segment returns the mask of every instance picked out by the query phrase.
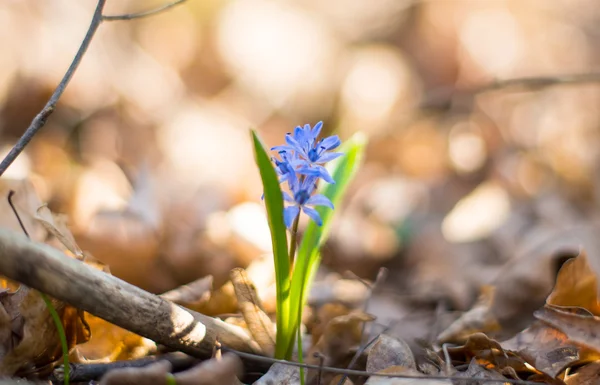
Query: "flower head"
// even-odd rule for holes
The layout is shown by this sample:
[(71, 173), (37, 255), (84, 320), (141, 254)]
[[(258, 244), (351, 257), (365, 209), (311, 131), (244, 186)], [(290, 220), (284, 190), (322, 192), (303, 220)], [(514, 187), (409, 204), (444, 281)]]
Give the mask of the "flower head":
[(317, 140), (323, 126), (323, 122), (318, 122), (313, 128), (308, 124), (296, 127), (293, 133), (286, 134), (286, 145), (273, 147), (272, 150), (292, 152), (296, 155), (298, 160), (297, 164), (299, 174), (317, 176), (329, 183), (336, 183), (333, 179), (322, 165), (342, 155), (341, 153), (328, 152), (340, 146), (341, 141), (337, 135)]
[(308, 124), (296, 127), (293, 133), (286, 134), (286, 144), (271, 148), (278, 151), (280, 159), (272, 158), (281, 183), (287, 182), (290, 190), (290, 194), (284, 192), (284, 199), (293, 205), (284, 208), (284, 220), (287, 227), (291, 228), (295, 220), (301, 211), (305, 213), (318, 225), (322, 225), (322, 220), (318, 212), (312, 206), (324, 206), (334, 209), (333, 203), (322, 194), (314, 194), (319, 178), (331, 183), (336, 183), (323, 165), (327, 162), (344, 154), (331, 152), (342, 143), (337, 135), (317, 140), (324, 123), (320, 122), (313, 127)]

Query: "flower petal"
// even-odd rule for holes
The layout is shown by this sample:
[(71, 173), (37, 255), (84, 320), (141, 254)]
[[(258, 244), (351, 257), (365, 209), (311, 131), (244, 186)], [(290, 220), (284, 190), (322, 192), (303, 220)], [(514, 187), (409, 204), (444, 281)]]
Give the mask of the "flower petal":
[(342, 153), (325, 153), (319, 157), (316, 162), (319, 163), (326, 163), (343, 155), (345, 155)]
[(320, 177), (321, 176), (321, 172), (315, 167), (311, 167), (306, 164), (296, 170), (297, 173), (308, 176)]
[(307, 214), (318, 226), (321, 226), (322, 224), (322, 220), (318, 212), (314, 209), (304, 206), (302, 208), (303, 212)]
[(325, 196), (320, 194), (317, 194), (312, 196), (307, 200), (306, 204), (308, 205), (325, 206), (334, 209), (334, 206), (330, 199)]
[(313, 128), (311, 133), (311, 137), (314, 139), (316, 139), (319, 135), (323, 126), (323, 122), (321, 121), (319, 121)]
[(285, 152), (287, 153), (295, 151), (295, 148), (287, 145), (280, 145), (271, 148), (271, 151)]
[(284, 221), (287, 228), (291, 228), (295, 219), (298, 215), (300, 210), (298, 206), (290, 206), (285, 208), (284, 209)]
[(304, 150), (302, 146), (292, 135), (288, 133), (285, 137), (285, 140), (292, 149), (301, 153), (304, 153)]
[(318, 165), (317, 165), (313, 168), (317, 170), (318, 170), (318, 176), (328, 183), (333, 184), (335, 184), (335, 180), (331, 177), (329, 173), (325, 168), (325, 167)]
[(290, 202), (294, 202), (294, 199), (286, 192), (282, 192), (283, 198), (285, 201)]
[(340, 140), (338, 135), (334, 135), (323, 139), (319, 144), (319, 146), (324, 148), (327, 150), (331, 150), (336, 148), (341, 144), (341, 140)]

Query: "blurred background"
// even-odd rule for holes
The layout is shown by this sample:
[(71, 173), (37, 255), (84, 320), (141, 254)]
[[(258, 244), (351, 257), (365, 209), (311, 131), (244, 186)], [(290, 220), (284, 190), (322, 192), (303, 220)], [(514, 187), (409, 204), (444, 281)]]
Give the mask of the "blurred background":
[[(80, 246), (111, 267), (112, 273), (157, 294), (210, 274), (216, 290), (227, 281), (230, 268), (249, 265), (259, 289), (272, 287), (269, 234), (260, 197), (262, 189), (251, 151), (248, 128), (255, 126), (268, 146), (278, 145), (296, 125), (324, 121), (326, 134), (337, 133), (344, 139), (361, 130), (370, 137), (366, 158), (343, 207), (337, 208), (335, 228), (323, 252), (322, 282), (343, 282), (349, 272), (372, 280), (381, 266), (389, 267), (391, 277), (375, 303), (389, 319), (402, 319), (417, 304), (422, 311), (465, 310), (475, 301), (481, 285), (493, 282), (506, 262), (518, 257), (518, 247), (545, 232), (593, 222), (598, 213), (600, 88), (598, 72), (600, 8), (595, 0), (231, 0), (191, 0), (164, 13), (144, 19), (103, 23), (51, 119), (4, 176), (27, 181), (54, 212), (64, 213)], [(0, 1), (0, 143), (5, 154), (46, 102), (71, 61), (87, 29), (96, 4), (94, 0)], [(107, 0), (105, 15), (137, 12), (163, 4), (160, 0)], [(562, 77), (574, 74), (588, 74), (573, 84), (521, 83), (508, 87), (487, 87), (497, 81), (526, 77)], [(346, 287), (337, 293), (331, 284), (323, 302), (354, 292)], [(216, 313), (232, 311), (223, 304)]]

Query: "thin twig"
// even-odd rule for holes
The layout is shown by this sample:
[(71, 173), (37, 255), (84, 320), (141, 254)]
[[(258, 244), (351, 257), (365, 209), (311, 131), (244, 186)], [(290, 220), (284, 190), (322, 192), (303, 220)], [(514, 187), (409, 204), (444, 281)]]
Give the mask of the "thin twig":
[[(470, 379), (468, 377), (450, 376), (444, 376), (422, 375), (423, 376), (400, 374), (395, 374), (375, 372), (371, 372), (331, 367), (300, 363), (297, 362), (271, 358), (248, 353), (240, 352), (223, 346), (222, 349), (225, 351), (234, 353), (241, 358), (266, 363), (286, 365), (316, 370), (321, 370), (325, 372), (358, 376), (370, 376), (390, 378), (406, 378), (427, 380), (448, 380), (465, 381)], [(539, 385), (539, 382), (530, 381), (505, 378), (501, 379), (477, 378), (477, 381), (488, 383), (507, 383), (521, 385)]]
[(137, 13), (118, 15), (106, 15), (102, 16), (103, 21), (112, 21), (129, 20), (142, 18), (154, 15), (165, 11), (173, 7), (182, 3), (187, 0), (176, 0), (176, 1), (169, 3), (154, 9)]
[(474, 97), (481, 94), (502, 90), (523, 91), (534, 91), (549, 87), (563, 85), (573, 85), (600, 82), (600, 73), (583, 73), (581, 74), (572, 74), (552, 76), (526, 77), (498, 80), (479, 86), (468, 89), (458, 89), (454, 87), (444, 87), (430, 91), (420, 104), (422, 108), (427, 108), (445, 106), (456, 104), (463, 106), (469, 106), (472, 102)]
[(98, 0), (89, 28), (73, 60), (61, 81), (40, 113), (34, 118), (30, 125), (22, 136), (2, 161), (0, 164), (0, 177), (20, 154), (35, 135), (45, 124), (48, 118), (53, 112), (59, 99), (73, 76), (75, 71), (79, 65), (93, 37), (102, 21), (102, 13), (106, 0)]
[(112, 16), (106, 16), (102, 14), (106, 0), (98, 0), (90, 25), (82, 42), (74, 58), (62, 79), (46, 104), (43, 108), (35, 117), (25, 132), (10, 151), (4, 158), (0, 164), (0, 177), (7, 170), (41, 128), (46, 124), (47, 120), (54, 111), (59, 100), (68, 84), (72, 78), (91, 42), (98, 28), (103, 21), (130, 20), (154, 15), (167, 10), (175, 6), (184, 2), (186, 0), (178, 0), (154, 9), (138, 13)]

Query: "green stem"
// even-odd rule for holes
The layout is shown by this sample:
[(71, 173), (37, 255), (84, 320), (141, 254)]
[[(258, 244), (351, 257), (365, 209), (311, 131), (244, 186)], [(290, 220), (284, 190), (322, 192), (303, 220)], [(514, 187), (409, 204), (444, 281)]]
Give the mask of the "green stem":
[(295, 219), (292, 226), (291, 233), (290, 249), (289, 250), (290, 270), (294, 269), (293, 268), (293, 267), (297, 245), (297, 236), (299, 224), (300, 211), (298, 214)]
[[(302, 340), (301, 323), (301, 319), (298, 321), (297, 333), (297, 337), (298, 357), (298, 361), (299, 363), (303, 363), (303, 355)], [(300, 381), (301, 385), (305, 385), (305, 377), (304, 368), (300, 366)], [(300, 303), (299, 306), (300, 309), (298, 313), (300, 317), (301, 318), (302, 313), (302, 303)]]
[(45, 294), (40, 292), (40, 295), (49, 311), (52, 318), (57, 329), (62, 349), (63, 356), (64, 374), (64, 384), (68, 385), (70, 381), (70, 373), (69, 356), (68, 358), (69, 351), (67, 343), (65, 331), (59, 316), (56, 310), (52, 304), (50, 300)]

